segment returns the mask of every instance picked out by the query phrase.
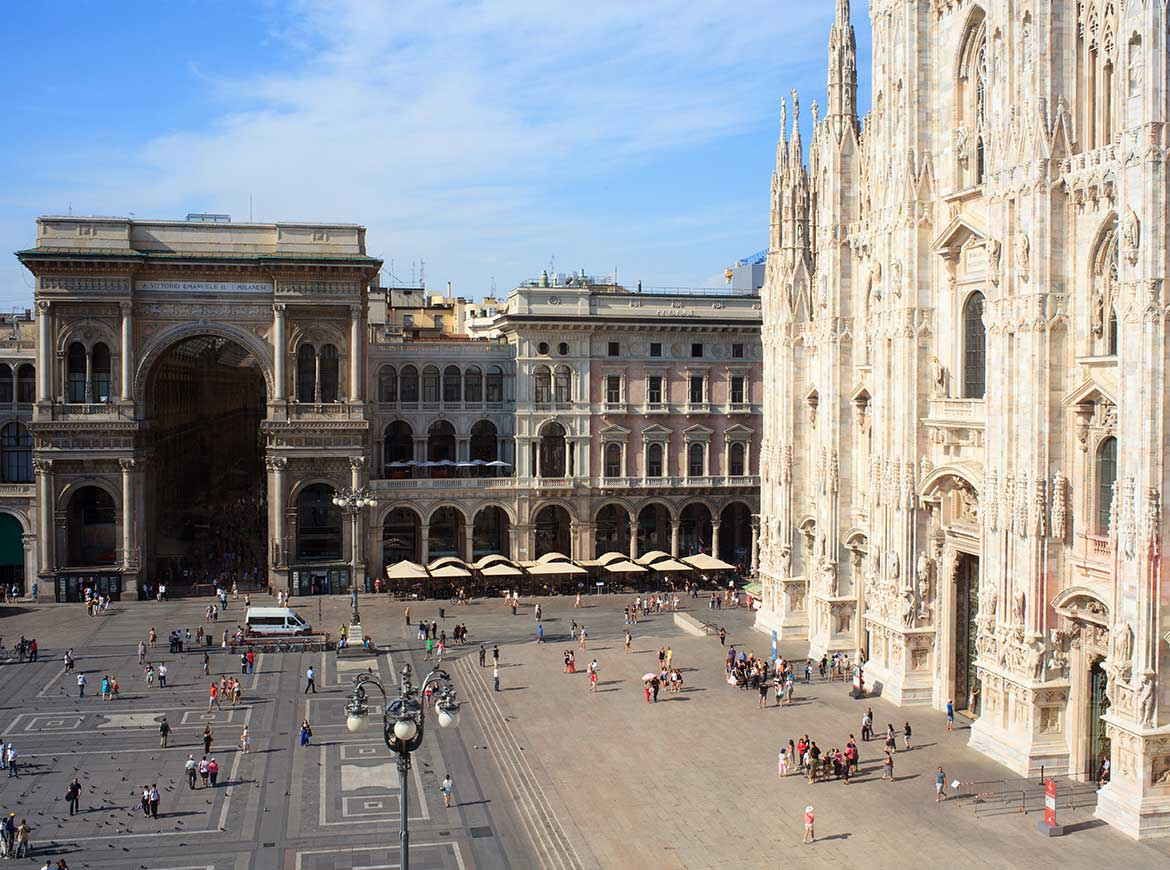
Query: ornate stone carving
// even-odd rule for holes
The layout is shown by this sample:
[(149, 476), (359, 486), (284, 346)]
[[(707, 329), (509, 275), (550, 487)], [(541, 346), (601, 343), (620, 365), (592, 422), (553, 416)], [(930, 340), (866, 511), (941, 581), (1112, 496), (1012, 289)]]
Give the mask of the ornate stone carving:
[(1128, 622), (1117, 622), (1114, 627), (1112, 634), (1112, 641), (1111, 664), (1117, 679), (1123, 682), (1128, 682), (1131, 677), (1134, 635), (1131, 627)]
[(1030, 242), (1026, 232), (1020, 231), (1016, 237), (1016, 262), (1017, 272), (1020, 278), (1023, 283), (1028, 283), (1030, 275)]
[(1058, 469), (1052, 480), (1052, 519), (1050, 532), (1052, 539), (1064, 541), (1066, 534), (1068, 504), (1067, 499), (1067, 480)]
[(1121, 240), (1126, 259), (1131, 266), (1136, 265), (1138, 257), (1141, 238), (1141, 222), (1133, 209), (1129, 207), (1121, 226)]

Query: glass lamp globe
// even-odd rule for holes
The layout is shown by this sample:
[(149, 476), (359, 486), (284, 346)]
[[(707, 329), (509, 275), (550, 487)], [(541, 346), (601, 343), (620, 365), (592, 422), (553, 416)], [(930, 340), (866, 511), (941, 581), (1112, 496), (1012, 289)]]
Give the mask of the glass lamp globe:
[(401, 719), (394, 723), (393, 730), (395, 737), (404, 742), (408, 742), (414, 738), (417, 732), (417, 727), (414, 721), (409, 719)]
[(454, 708), (440, 708), (438, 712), (438, 722), (441, 728), (447, 728), (457, 725), (459, 716), (458, 710)]
[(355, 733), (360, 731), (364, 728), (365, 722), (365, 717), (353, 714), (347, 716), (346, 723), (347, 728), (350, 732)]

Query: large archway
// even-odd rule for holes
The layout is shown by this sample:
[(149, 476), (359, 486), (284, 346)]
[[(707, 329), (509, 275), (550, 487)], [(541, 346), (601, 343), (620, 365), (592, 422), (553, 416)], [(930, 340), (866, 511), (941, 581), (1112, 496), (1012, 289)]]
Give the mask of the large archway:
[(510, 546), (510, 522), (507, 514), (502, 507), (489, 506), (482, 509), (475, 515), (473, 525), (473, 551), (470, 558), (474, 561), (487, 555), (500, 555), (511, 557)]
[(386, 516), (383, 522), (382, 541), (383, 562), (387, 567), (403, 560), (407, 560), (417, 563), (421, 561), (421, 521), (417, 513), (409, 508), (399, 507), (391, 510)]
[(719, 525), (720, 531), (718, 552), (716, 556), (729, 564), (740, 566), (749, 566), (751, 559), (751, 512), (748, 506), (742, 502), (732, 502), (721, 510)]
[(608, 504), (599, 511), (596, 517), (595, 546), (595, 557), (599, 557), (608, 552), (629, 553), (631, 529), (630, 516), (626, 508), (617, 504)]
[(638, 515), (637, 528), (637, 555), (641, 556), (650, 551), (657, 550), (670, 553), (672, 549), (672, 520), (668, 509), (662, 503), (654, 503), (644, 506)]
[(0, 513), (0, 583), (5, 591), (17, 586), (22, 595), (25, 591), (25, 564), (23, 540), (23, 527), (17, 518), (7, 513)]
[(150, 367), (144, 398), (153, 463), (146, 490), (147, 533), (144, 542), (144, 566), (152, 579), (180, 588), (199, 582), (259, 582), (265, 577), (267, 528), (265, 503), (264, 444), (259, 428), (266, 412), (266, 382), (257, 358), (241, 344), (221, 335), (201, 334), (181, 339), (162, 352)]
[(679, 520), (679, 556), (687, 556), (702, 553), (711, 553), (713, 528), (711, 513), (706, 505), (697, 502), (689, 504), (682, 510)]
[(466, 522), (463, 513), (455, 507), (444, 506), (435, 510), (430, 516), (428, 534), (428, 561), (433, 561), (438, 558), (452, 556), (463, 558)]
[(571, 531), (571, 519), (567, 510), (559, 505), (546, 505), (537, 513), (533, 524), (534, 532), (534, 557), (538, 558), (549, 553), (558, 553), (572, 558)]

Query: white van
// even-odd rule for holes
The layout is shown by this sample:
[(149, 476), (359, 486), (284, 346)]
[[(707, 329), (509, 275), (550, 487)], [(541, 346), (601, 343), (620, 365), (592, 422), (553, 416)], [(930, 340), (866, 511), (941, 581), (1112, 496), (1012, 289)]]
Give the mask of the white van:
[(250, 607), (246, 614), (246, 630), (249, 635), (265, 636), (286, 635), (303, 635), (312, 633), (311, 626), (290, 608), (272, 607)]

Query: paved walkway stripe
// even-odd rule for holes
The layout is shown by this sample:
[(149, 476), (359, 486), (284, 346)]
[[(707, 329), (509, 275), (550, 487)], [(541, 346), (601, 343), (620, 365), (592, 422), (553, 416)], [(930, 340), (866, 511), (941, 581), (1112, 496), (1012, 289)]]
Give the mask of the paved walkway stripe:
[(526, 819), (525, 828), (537, 852), (547, 860), (545, 866), (577, 870), (583, 867), (581, 860), (554, 811), (539, 781), (521, 750), (502, 712), (492, 697), (492, 691), (482, 670), (471, 662), (470, 657), (463, 657), (456, 662), (467, 680), (483, 698), (475, 708), (485, 732), (496, 739), (486, 741), (504, 776), (514, 787), (517, 797), (517, 805)]

